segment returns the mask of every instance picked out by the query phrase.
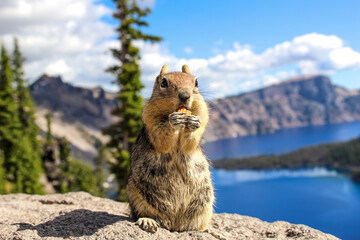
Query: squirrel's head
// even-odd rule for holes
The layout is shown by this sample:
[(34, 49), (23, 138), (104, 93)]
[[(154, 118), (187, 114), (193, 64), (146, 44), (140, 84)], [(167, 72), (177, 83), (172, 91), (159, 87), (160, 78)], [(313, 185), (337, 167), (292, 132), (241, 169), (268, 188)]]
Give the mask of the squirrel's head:
[[(173, 112), (177, 110), (180, 106), (185, 106), (187, 109), (192, 111), (193, 102), (200, 96), (202, 100), (202, 98), (198, 89), (198, 81), (195, 76), (191, 74), (188, 66), (183, 64), (182, 68), (182, 72), (168, 72), (168, 66), (164, 65), (156, 79), (154, 86), (152, 95), (151, 100), (154, 101), (160, 100), (165, 106), (169, 111)], [(158, 107), (163, 108), (160, 103)]]

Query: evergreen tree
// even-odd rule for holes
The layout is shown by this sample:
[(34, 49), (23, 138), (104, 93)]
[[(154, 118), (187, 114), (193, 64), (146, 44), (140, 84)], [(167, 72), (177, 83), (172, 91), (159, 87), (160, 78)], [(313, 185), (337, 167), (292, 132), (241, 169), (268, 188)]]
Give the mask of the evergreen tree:
[[(21, 134), (20, 127), (20, 123), (18, 117), (17, 110), (17, 106), (15, 98), (15, 93), (13, 87), (12, 69), (11, 68), (10, 59), (3, 43), (1, 47), (0, 72), (0, 149), (3, 153), (4, 165), (6, 176), (11, 183), (20, 182), (21, 176), (17, 176), (19, 173), (18, 169), (20, 165), (16, 158), (19, 156), (19, 147)], [(21, 186), (17, 186), (15, 191), (19, 191), (21, 188)]]
[[(11, 65), (10, 58), (3, 44), (1, 47), (0, 92), (0, 150), (3, 154), (3, 164), (5, 171), (6, 177), (11, 185), (10, 192), (43, 193), (41, 184), (39, 183), (41, 171), (41, 162), (37, 151), (36, 150), (37, 143), (31, 140), (30, 131), (25, 131), (26, 128), (21, 124), (19, 117), (19, 104), (15, 101), (19, 99), (18, 92), (13, 89), (13, 77), (22, 78), (23, 73), (21, 67), (22, 61), (21, 54), (19, 55), (20, 59), (20, 69), (16, 66), (12, 70)], [(36, 132), (32, 133), (36, 135)]]
[(31, 139), (29, 135), (23, 135), (21, 138), (21, 146), (18, 146), (19, 150), (17, 156), (17, 162), (16, 187), (15, 192), (19, 192), (31, 194), (44, 194), (43, 188), (40, 182), (40, 176), (42, 172), (41, 160), (39, 155), (36, 153), (34, 153), (34, 149), (32, 148), (33, 144), (33, 139)]
[(24, 188), (21, 192), (30, 193), (43, 193), (42, 188), (39, 182), (40, 175), (43, 171), (41, 161), (41, 151), (39, 142), (37, 138), (39, 129), (35, 123), (35, 111), (33, 103), (29, 93), (29, 90), (24, 78), (23, 64), (25, 60), (20, 51), (17, 39), (15, 37), (14, 42), (14, 50), (12, 58), (13, 66), (13, 76), (16, 87), (16, 94), (18, 105), (18, 115), (21, 126), (21, 135), (23, 139), (21, 153), (18, 160), (22, 160), (21, 166), (24, 178)]
[(46, 117), (47, 125), (46, 141), (46, 145), (49, 146), (51, 146), (53, 142), (53, 139), (51, 127), (51, 112), (48, 110), (45, 116)]
[[(60, 167), (62, 172), (62, 176), (60, 177), (61, 187), (61, 192), (64, 193), (71, 191), (70, 186), (70, 181), (76, 177), (72, 176), (71, 177), (70, 168), (70, 152), (69, 145), (67, 139), (64, 137), (58, 141), (60, 163)], [(51, 126), (51, 118), (49, 118), (47, 113), (48, 125), (48, 132), (50, 132)]]
[(117, 96), (119, 103), (118, 107), (113, 110), (112, 114), (121, 118), (118, 122), (104, 130), (104, 134), (110, 135), (111, 139), (108, 145), (113, 153), (114, 161), (111, 165), (111, 171), (116, 175), (119, 187), (119, 200), (126, 200), (126, 193), (125, 188), (127, 183), (127, 179), (130, 171), (130, 151), (142, 126), (141, 110), (143, 105), (143, 101), (140, 92), (143, 87), (140, 80), (140, 69), (138, 62), (140, 58), (139, 49), (133, 45), (134, 40), (141, 40), (154, 42), (162, 40), (160, 37), (145, 34), (139, 29), (149, 24), (142, 19), (150, 13), (150, 8), (142, 9), (137, 5), (135, 0), (113, 0), (116, 4), (117, 10), (112, 16), (120, 21), (120, 26), (115, 30), (118, 32), (120, 41), (120, 48), (115, 48), (111, 49), (112, 54), (119, 63), (108, 68), (107, 71), (115, 75), (116, 77), (115, 83), (119, 86), (120, 90)]
[(70, 162), (69, 171), (65, 173), (67, 175), (65, 175), (67, 179), (67, 191), (73, 192), (80, 191), (84, 191), (96, 195), (96, 181), (91, 166), (73, 158)]
[(69, 171), (70, 165), (70, 157), (71, 151), (69, 147), (69, 144), (66, 138), (64, 136), (59, 142), (59, 156), (61, 163), (63, 167), (63, 171), (65, 172)]
[(30, 135), (32, 142), (33, 151), (40, 152), (40, 146), (39, 142), (37, 138), (39, 132), (39, 128), (37, 126), (35, 122), (35, 110), (33, 102), (30, 96), (29, 91), (28, 85), (24, 78), (23, 64), (25, 60), (20, 51), (17, 39), (16, 37), (14, 40), (13, 65), (13, 71), (14, 81), (16, 85), (16, 92), (18, 103), (18, 111), (19, 119), (24, 129), (25, 133)]
[(93, 161), (95, 166), (94, 173), (96, 185), (96, 191), (94, 194), (94, 195), (102, 197), (105, 197), (105, 189), (103, 185), (105, 181), (105, 178), (103, 168), (107, 158), (106, 150), (104, 146), (100, 146), (98, 149), (98, 152)]
[(1, 150), (0, 148), (0, 194), (4, 194), (5, 192), (5, 174), (4, 170), (3, 165), (4, 160), (2, 151)]
[(56, 155), (57, 150), (56, 149), (57, 146), (53, 144), (53, 139), (51, 131), (51, 115), (50, 111), (47, 111), (46, 116), (45, 114), (47, 125), (46, 137), (45, 141), (42, 146), (42, 156), (41, 156), (43, 167), (45, 171), (46, 176), (48, 180), (52, 185), (56, 192), (60, 192), (61, 190), (61, 182), (62, 172), (59, 166), (58, 167), (59, 163), (57, 156)]
[(61, 182), (61, 191), (62, 193), (78, 191), (84, 191), (96, 195), (98, 191), (96, 185), (96, 178), (90, 165), (75, 159), (71, 156), (71, 151), (69, 147), (69, 143), (65, 137), (59, 140), (59, 155), (61, 162), (62, 176), (60, 180)]

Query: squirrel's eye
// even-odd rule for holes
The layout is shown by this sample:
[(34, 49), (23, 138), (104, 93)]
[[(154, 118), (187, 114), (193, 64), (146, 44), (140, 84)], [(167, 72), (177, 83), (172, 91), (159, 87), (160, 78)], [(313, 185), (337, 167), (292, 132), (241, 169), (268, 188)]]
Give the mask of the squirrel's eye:
[(168, 82), (166, 78), (163, 78), (160, 86), (163, 88), (167, 88), (168, 86)]
[(198, 87), (198, 80), (196, 78), (195, 83), (195, 87)]

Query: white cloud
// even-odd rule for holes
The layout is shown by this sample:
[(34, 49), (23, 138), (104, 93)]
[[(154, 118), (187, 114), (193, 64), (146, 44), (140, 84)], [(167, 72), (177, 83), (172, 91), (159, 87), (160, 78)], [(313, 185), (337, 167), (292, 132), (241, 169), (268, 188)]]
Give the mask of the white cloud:
[(264, 85), (271, 85), (276, 84), (280, 82), (279, 78), (278, 78), (274, 76), (269, 75), (265, 75), (264, 78)]
[(10, 1), (1, 1), (0, 12), (0, 36), (9, 48), (12, 46), (12, 41), (14, 36), (18, 37), (21, 48), (27, 59), (25, 66), (25, 70), (28, 77), (33, 80), (40, 76), (44, 72), (51, 74), (61, 74), (65, 80), (92, 86), (101, 84), (110, 89), (111, 76), (103, 71), (112, 61), (110, 54), (104, 54), (114, 41), (110, 40), (114, 33), (113, 27), (101, 21), (101, 17), (111, 14), (112, 10), (101, 5), (88, 0), (64, 0), (58, 1), (34, 0), (30, 2), (25, 0), (14, 0)]
[[(13, 35), (19, 38), (20, 46), (27, 59), (25, 70), (28, 77), (33, 80), (46, 71), (50, 74), (60, 74), (68, 81), (87, 86), (101, 85), (110, 90), (116, 87), (110, 83), (114, 78), (103, 70), (114, 62), (108, 48), (120, 45), (115, 38), (114, 27), (100, 20), (105, 16), (109, 16), (113, 10), (91, 0), (34, 0), (30, 2), (25, 0), (13, 0), (11, 1), (0, 1), (0, 38), (11, 48)], [(199, 77), (200, 89), (207, 93), (208, 98), (223, 96), (250, 90), (279, 82), (286, 78), (304, 74), (326, 73), (330, 74), (343, 69), (360, 68), (360, 54), (344, 44), (343, 40), (337, 36), (314, 33), (309, 33), (270, 47), (261, 53), (255, 53), (250, 45), (239, 44), (235, 41), (232, 48), (219, 54), (218, 48), (222, 46), (222, 40), (213, 43), (215, 56), (207, 58), (180, 58), (170, 53), (166, 47), (166, 43), (156, 44), (150, 44), (139, 41), (135, 44), (141, 49), (142, 57), (140, 62), (142, 71), (142, 80), (146, 86), (144, 93), (147, 97), (151, 93), (154, 80), (162, 65), (168, 64), (171, 71), (179, 71), (182, 64), (187, 64), (192, 72)], [(193, 49), (188, 47), (183, 50), (194, 57)], [(155, 0), (146, 0), (146, 6), (153, 6)]]
[(334, 68), (337, 69), (342, 69), (354, 67), (359, 67), (360, 65), (360, 53), (355, 51), (348, 47), (344, 47), (336, 49), (329, 54), (329, 58), (330, 58)]
[[(237, 42), (235, 42), (232, 49), (223, 54), (218, 54), (213, 57), (205, 59), (180, 59), (170, 54), (161, 52), (158, 45), (148, 46), (148, 49), (142, 48), (143, 58), (141, 62), (142, 68), (146, 68), (148, 72), (152, 72), (157, 73), (160, 69), (162, 64), (167, 64), (175, 70), (179, 70), (182, 64), (188, 64), (195, 74), (199, 77), (200, 86), (213, 97), (225, 96), (251, 90), (269, 85), (278, 83), (285, 79), (301, 75), (320, 74), (331, 74), (340, 70), (354, 68), (360, 68), (360, 54), (344, 44), (343, 40), (336, 36), (313, 33), (296, 37), (290, 41), (286, 41), (269, 48), (259, 54), (254, 53), (250, 45), (241, 45)], [(148, 78), (149, 88), (154, 76)], [(281, 70), (290, 67), (291, 70)], [(268, 72), (275, 72), (272, 75)]]
[(297, 45), (309, 45), (320, 48), (329, 49), (339, 48), (343, 46), (343, 41), (339, 38), (338, 37), (333, 35), (329, 36), (315, 33), (310, 33), (312, 34), (309, 34), (297, 37), (294, 38), (293, 43)]
[(45, 68), (45, 72), (51, 75), (55, 75), (68, 74), (70, 71), (71, 73), (71, 68), (68, 66), (64, 60), (65, 59), (59, 59), (59, 60), (53, 63), (48, 64)]
[(192, 54), (193, 53), (193, 49), (190, 47), (185, 47), (184, 50), (184, 52), (188, 54)]

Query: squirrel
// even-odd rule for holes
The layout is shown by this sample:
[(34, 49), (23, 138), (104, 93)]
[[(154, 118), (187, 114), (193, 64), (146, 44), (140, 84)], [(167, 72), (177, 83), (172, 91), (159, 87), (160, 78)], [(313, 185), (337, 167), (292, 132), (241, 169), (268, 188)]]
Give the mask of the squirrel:
[[(150, 232), (156, 232), (158, 227), (161, 226), (171, 231), (185, 231), (189, 230), (204, 231), (213, 214), (214, 192), (209, 167), (209, 163), (202, 150), (200, 142), (209, 118), (209, 111), (206, 103), (198, 88), (198, 81), (195, 76), (191, 74), (187, 65), (182, 66), (182, 72), (168, 72), (168, 66), (164, 65), (156, 79), (151, 97), (144, 106), (142, 114), (143, 126), (133, 147), (131, 158), (131, 169), (127, 186), (127, 194), (132, 216), (143, 230)], [(188, 115), (183, 112), (177, 112), (178, 108), (185, 108), (194, 115)]]

